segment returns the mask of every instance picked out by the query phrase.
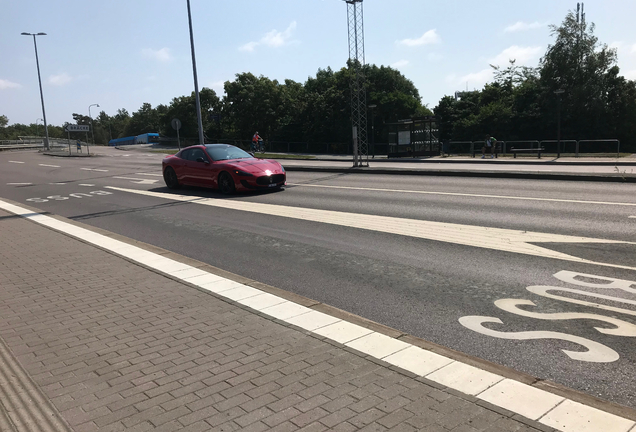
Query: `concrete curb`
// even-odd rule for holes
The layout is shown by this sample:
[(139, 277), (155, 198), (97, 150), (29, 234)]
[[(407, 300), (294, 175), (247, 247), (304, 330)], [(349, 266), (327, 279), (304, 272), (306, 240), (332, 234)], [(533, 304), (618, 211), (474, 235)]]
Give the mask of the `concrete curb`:
[(425, 169), (379, 168), (349, 168), (327, 167), (297, 166), (285, 166), (286, 171), (331, 173), (362, 174), (404, 175), (417, 176), (440, 176), (463, 177), (500, 178), (546, 180), (579, 181), (602, 182), (629, 183), (636, 183), (636, 175), (630, 174), (590, 174), (529, 172), (515, 171), (495, 171), (489, 170), (477, 171)]

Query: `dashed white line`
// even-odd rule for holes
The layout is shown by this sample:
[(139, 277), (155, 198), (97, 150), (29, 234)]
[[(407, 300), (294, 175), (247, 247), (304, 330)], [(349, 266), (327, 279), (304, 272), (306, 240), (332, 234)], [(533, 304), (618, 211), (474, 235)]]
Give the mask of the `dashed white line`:
[(134, 183), (141, 184), (147, 184), (151, 185), (159, 181), (160, 180), (145, 179), (117, 176), (112, 177), (115, 179), (121, 179), (133, 181)]
[(20, 164), (24, 164), (26, 162), (18, 161), (7, 161), (10, 163)]
[(627, 218), (636, 219), (636, 216), (630, 216)]
[(93, 187), (96, 185), (94, 184), (79, 184), (79, 186), (86, 187)]
[(338, 189), (380, 192), (405, 193), (429, 195), (437, 195), (456, 196), (482, 198), (490, 198), (516, 200), (544, 201), (549, 202), (560, 202), (567, 203), (588, 204), (611, 205), (622, 206), (636, 206), (636, 203), (605, 202), (601, 201), (570, 200), (566, 199), (557, 199), (530, 197), (521, 197), (478, 194), (457, 193), (430, 191), (403, 190), (389, 189), (337, 186), (304, 184), (291, 184), (290, 182), (289, 186), (300, 187)]
[(46, 164), (38, 164), (39, 166), (48, 167), (58, 168), (61, 166)]
[(81, 168), (81, 170), (91, 171), (102, 172), (108, 172), (108, 170), (102, 169), (85, 168)]
[(7, 183), (7, 185), (12, 186), (21, 186), (32, 185), (32, 183)]
[(162, 174), (150, 173), (136, 173), (136, 175), (140, 175), (151, 176), (161, 177), (163, 176)]

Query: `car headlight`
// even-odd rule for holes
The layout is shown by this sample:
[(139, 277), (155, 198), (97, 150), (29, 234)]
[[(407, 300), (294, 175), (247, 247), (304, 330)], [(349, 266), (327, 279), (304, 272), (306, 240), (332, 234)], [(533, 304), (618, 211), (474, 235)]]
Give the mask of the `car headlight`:
[(234, 172), (236, 175), (248, 177), (252, 177), (253, 175), (253, 174), (240, 170), (234, 170)]
[(281, 163), (280, 166), (283, 173), (286, 173), (285, 169), (282, 165)]

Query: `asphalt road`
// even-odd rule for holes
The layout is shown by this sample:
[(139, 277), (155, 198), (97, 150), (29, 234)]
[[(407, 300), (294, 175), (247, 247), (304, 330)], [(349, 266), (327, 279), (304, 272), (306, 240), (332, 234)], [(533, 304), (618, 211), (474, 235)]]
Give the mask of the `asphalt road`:
[[(608, 278), (636, 281), (636, 217), (636, 185), (625, 184), (446, 177), (288, 173), (288, 188), (281, 192), (243, 195), (227, 198), (205, 189), (185, 188), (174, 193), (165, 188), (160, 173), (160, 154), (102, 149), (103, 156), (92, 158), (53, 158), (30, 152), (0, 152), (0, 196), (176, 252), (241, 275), (321, 301), (424, 339), (625, 405), (636, 408), (636, 282), (618, 282)], [(200, 198), (193, 202), (181, 202), (182, 196)], [(545, 286), (561, 287), (548, 291)]]

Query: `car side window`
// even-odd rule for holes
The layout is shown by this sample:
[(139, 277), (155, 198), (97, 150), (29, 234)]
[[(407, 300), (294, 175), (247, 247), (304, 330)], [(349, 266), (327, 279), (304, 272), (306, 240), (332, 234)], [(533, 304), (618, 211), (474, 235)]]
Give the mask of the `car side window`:
[(193, 149), (192, 152), (191, 159), (189, 160), (196, 161), (200, 158), (203, 158), (204, 161), (208, 161), (208, 159), (206, 155), (202, 149), (196, 148), (197, 149)]
[(187, 150), (182, 151), (181, 156), (182, 159), (187, 160), (192, 160), (191, 158), (193, 150), (191, 149)]

